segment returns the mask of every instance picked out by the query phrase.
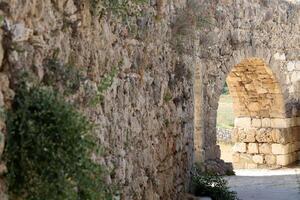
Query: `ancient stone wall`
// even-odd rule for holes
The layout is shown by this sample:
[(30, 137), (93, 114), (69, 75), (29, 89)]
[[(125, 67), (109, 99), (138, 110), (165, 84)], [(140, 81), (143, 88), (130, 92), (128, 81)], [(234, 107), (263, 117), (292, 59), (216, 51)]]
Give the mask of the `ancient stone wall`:
[[(196, 102), (200, 101), (202, 106), (201, 111), (195, 114), (195, 119), (201, 119), (201, 123), (194, 125), (199, 127), (195, 132), (195, 138), (201, 138), (195, 141), (196, 145), (203, 156), (207, 167), (222, 168), (223, 163), (219, 160), (220, 150), (216, 143), (216, 117), (219, 97), (226, 79), (231, 87), (231, 92), (233, 96), (236, 116), (235, 141), (239, 143), (234, 148), (238, 152), (235, 157), (236, 161), (243, 159), (249, 160), (251, 167), (271, 165), (271, 164), (285, 165), (296, 160), (296, 153), (299, 149), (298, 137), (299, 133), (298, 125), (300, 93), (299, 87), (300, 81), (299, 67), (300, 55), (300, 5), (294, 2), (268, 0), (264, 1), (252, 0), (248, 1), (238, 0), (224, 0), (220, 1), (201, 1), (207, 10), (214, 14), (210, 18), (209, 25), (199, 34), (200, 46), (200, 51), (198, 55), (201, 64), (196, 66), (202, 73), (201, 82), (203, 86), (201, 95), (195, 96)], [(260, 155), (265, 150), (266, 158)]]
[[(13, 97), (13, 92), (20, 73), (26, 71), (36, 82), (42, 82), (49, 71), (48, 61), (55, 61), (65, 67), (70, 66), (80, 71), (84, 78), (78, 90), (67, 98), (95, 123), (99, 146), (104, 150), (103, 156), (94, 159), (107, 168), (106, 182), (119, 185), (120, 190), (120, 197), (125, 200), (134, 199), (180, 199), (180, 195), (184, 192), (188, 184), (188, 173), (192, 163), (193, 139), (193, 74), (194, 62), (191, 56), (179, 53), (171, 42), (173, 36), (171, 24), (176, 20), (176, 12), (187, 4), (183, 1), (153, 1), (140, 5), (133, 4), (124, 8), (122, 14), (101, 10), (101, 6), (96, 6), (91, 3), (104, 2), (93, 0), (1, 0), (0, 5), (1, 26), (0, 65), (0, 107), (9, 108), (9, 103)], [(103, 99), (95, 106), (91, 106), (87, 103), (93, 96), (102, 80), (113, 71), (116, 71), (112, 84), (103, 94)], [(5, 125), (1, 122), (1, 129), (5, 137)], [(62, 82), (57, 81), (58, 89), (63, 88)], [(4, 140), (1, 136), (1, 153)], [(4, 194), (4, 189), (0, 187), (0, 194)]]
[[(270, 123), (275, 120), (280, 120), (275, 126), (263, 126), (259, 129), (272, 129), (280, 135), (271, 145), (272, 159), (276, 156), (276, 164), (281, 158), (284, 162), (294, 155), (296, 141), (294, 137), (281, 139), (281, 134), (297, 132), (300, 113), (300, 80), (299, 73), (300, 49), (300, 6), (297, 4), (274, 0), (206, 0), (200, 1), (205, 23), (195, 37), (183, 31), (184, 36), (188, 35), (187, 41), (179, 46), (173, 44), (182, 39), (175, 34), (187, 25), (195, 22), (184, 23), (190, 18), (182, 10), (188, 2), (184, 0), (162, 0), (150, 1), (143, 5), (132, 5), (121, 15), (101, 10), (103, 8), (93, 5), (98, 0), (1, 0), (0, 5), (1, 26), (0, 65), (0, 106), (6, 109), (10, 107), (19, 73), (25, 71), (37, 82), (42, 82), (48, 71), (47, 62), (53, 58), (64, 66), (70, 65), (79, 70), (85, 77), (76, 93), (68, 96), (69, 101), (73, 103), (97, 125), (95, 133), (99, 139), (99, 144), (105, 151), (105, 155), (94, 159), (108, 168), (108, 174), (105, 180), (109, 183), (119, 183), (121, 199), (182, 199), (180, 196), (188, 185), (188, 174), (193, 158), (193, 144), (196, 152), (195, 159), (224, 172), (224, 164), (220, 159), (220, 151), (216, 143), (216, 115), (219, 97), (226, 79), (234, 67), (240, 65), (246, 59), (261, 59), (264, 63), (264, 70), (272, 72), (279, 86), (261, 89), (280, 90), (283, 97), (278, 99), (275, 93), (269, 98), (271, 102), (262, 103), (261, 108), (267, 106), (268, 109), (259, 109), (247, 116), (246, 121), (259, 120), (262, 124), (264, 119)], [(104, 93), (102, 101), (93, 108), (87, 103), (103, 79), (112, 71), (116, 71), (112, 84)], [(255, 136), (256, 142), (239, 141), (247, 150), (258, 145), (258, 151), (270, 150), (269, 142)], [(257, 116), (269, 109), (277, 113), (275, 118), (270, 115)], [(251, 155), (261, 162), (260, 154), (251, 150)], [(5, 125), (1, 119), (2, 138), (5, 137)], [(259, 65), (247, 66), (250, 71)], [(242, 118), (237, 120), (236, 128), (238, 128)], [(3, 162), (0, 171), (6, 171)], [(193, 124), (193, 112), (196, 117)], [(3, 149), (3, 138), (0, 145)], [(63, 86), (58, 81), (57, 86)], [(0, 184), (2, 190), (5, 184)], [(286, 125), (277, 127), (281, 123)], [(263, 163), (269, 159), (265, 157)]]

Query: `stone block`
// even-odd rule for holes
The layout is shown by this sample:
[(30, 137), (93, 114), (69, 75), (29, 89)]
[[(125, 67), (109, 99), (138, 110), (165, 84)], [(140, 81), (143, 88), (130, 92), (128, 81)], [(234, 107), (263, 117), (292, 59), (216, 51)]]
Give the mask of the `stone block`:
[(235, 127), (240, 127), (247, 128), (251, 127), (251, 118), (247, 117), (238, 117), (237, 119), (236, 117), (234, 123)]
[[(266, 88), (260, 87), (256, 87), (256, 90), (258, 94), (264, 94), (268, 93), (268, 90)], [(260, 103), (257, 107), (257, 110), (259, 110), (261, 106)]]
[(292, 71), (291, 80), (292, 83), (297, 83), (300, 79), (300, 72), (298, 71), (294, 71), (293, 73)]
[(246, 129), (245, 131), (246, 133), (246, 137), (245, 142), (255, 142), (256, 140), (255, 135), (256, 137), (256, 129), (250, 128), (252, 129)]
[(276, 163), (276, 156), (274, 155), (265, 155), (265, 158), (266, 164), (271, 165), (275, 165)]
[(66, 14), (70, 15), (74, 14), (77, 10), (77, 9), (73, 1), (74, 0), (68, 0), (65, 4), (65, 6), (64, 10)]
[(300, 71), (300, 61), (295, 61), (295, 69), (298, 71)]
[(292, 123), (292, 119), (290, 118), (274, 118), (272, 119), (271, 120), (271, 127), (274, 128), (288, 128), (290, 127)]
[(291, 61), (287, 63), (287, 70), (289, 71), (293, 71), (295, 68), (295, 62), (293, 61)]
[(256, 129), (250, 128), (247, 128), (243, 129), (239, 129), (239, 141), (242, 142), (255, 142), (256, 140), (255, 135), (256, 137)]
[[(276, 105), (272, 105), (275, 107), (271, 108), (273, 109), (269, 111), (270, 116), (275, 117), (281, 117), (285, 116), (285, 112), (283, 106), (285, 104), (280, 104), (280, 106)], [(271, 128), (272, 126), (272, 121), (271, 123)], [(277, 104), (279, 104), (278, 101)]]
[(255, 118), (253, 118), (251, 122), (251, 126), (253, 127), (260, 128), (262, 124), (262, 123), (261, 119)]
[(231, 133), (231, 138), (232, 142), (239, 142), (239, 129), (238, 128), (234, 128)]
[(275, 53), (273, 56), (275, 60), (281, 61), (285, 61), (286, 59), (285, 53), (281, 53), (277, 52), (279, 53)]
[(291, 161), (289, 162), (293, 163), (298, 160), (298, 156), (297, 152), (293, 152), (291, 155)]
[(300, 127), (291, 127), (290, 129), (289, 127), (290, 137), (291, 142), (297, 142), (298, 140), (298, 136), (299, 138), (298, 133), (299, 128), (298, 130), (298, 128)]
[(253, 162), (259, 164), (263, 164), (264, 160), (264, 159), (263, 155), (254, 155), (252, 158)]
[(284, 155), (277, 155), (276, 157), (276, 161), (277, 165), (285, 166), (291, 163), (290, 160), (290, 155), (286, 154)]
[(267, 128), (271, 127), (271, 119), (269, 118), (263, 118), (261, 121), (261, 126), (265, 128)]
[(249, 143), (248, 145), (247, 152), (250, 153), (258, 153), (259, 152), (258, 149), (258, 144), (256, 143)]
[(233, 151), (236, 152), (241, 152), (242, 153), (246, 152), (246, 143), (235, 143), (233, 147)]
[(245, 153), (241, 153), (240, 156), (240, 163), (254, 163), (252, 159), (252, 155)]
[(245, 163), (245, 165), (244, 165), (246, 169), (254, 169), (258, 168), (258, 164), (256, 163)]
[(247, 109), (248, 108), (250, 112), (252, 111), (256, 112), (259, 111), (261, 106), (260, 103), (256, 102), (251, 102), (247, 105)]
[(236, 162), (231, 163), (233, 164), (233, 168), (236, 169), (245, 169), (245, 163), (240, 162), (234, 163)]
[(235, 163), (239, 163), (240, 161), (240, 154), (238, 153), (233, 153), (232, 158), (232, 162)]
[(291, 135), (293, 135), (294, 142), (295, 141), (300, 141), (300, 127), (296, 126), (298, 127), (292, 127), (291, 130)]
[(272, 133), (271, 134), (272, 129), (270, 128), (263, 128), (259, 129), (256, 133), (256, 141), (260, 142), (261, 143), (271, 143), (273, 142)]
[(33, 30), (28, 28), (26, 28), (24, 23), (20, 23), (12, 25), (11, 29), (12, 37), (12, 41), (15, 42), (20, 42), (28, 40), (33, 33)]
[(292, 136), (293, 138), (292, 134), (291, 129), (283, 128), (285, 129), (277, 129), (277, 128), (272, 130), (272, 139), (274, 143), (286, 144), (292, 142)]
[(287, 154), (291, 152), (292, 152), (292, 146), (289, 142), (289, 144), (272, 144), (272, 153), (278, 155)]
[(265, 143), (261, 143), (263, 144), (259, 144), (259, 153), (262, 154), (271, 154), (272, 151), (271, 144)]

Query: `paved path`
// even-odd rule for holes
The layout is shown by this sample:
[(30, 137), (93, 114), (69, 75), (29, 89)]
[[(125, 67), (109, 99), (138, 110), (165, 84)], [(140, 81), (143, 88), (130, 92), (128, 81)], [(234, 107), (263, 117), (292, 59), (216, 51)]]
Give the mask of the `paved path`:
[(263, 170), (259, 169), (251, 170), (235, 170), (236, 176), (227, 177), (230, 188), (238, 193), (238, 197), (242, 200), (300, 200), (300, 166), (293, 168), (270, 170)]

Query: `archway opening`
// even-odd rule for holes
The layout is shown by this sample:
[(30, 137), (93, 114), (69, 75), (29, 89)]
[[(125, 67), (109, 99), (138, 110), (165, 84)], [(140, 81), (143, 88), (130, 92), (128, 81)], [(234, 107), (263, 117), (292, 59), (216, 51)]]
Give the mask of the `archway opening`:
[[(271, 69), (266, 64), (264, 61), (258, 58), (250, 58), (243, 60), (233, 68), (227, 77), (226, 81), (230, 95), (221, 94), (219, 105), (217, 125), (218, 139), (220, 139), (220, 128), (226, 131), (221, 136), (230, 135), (229, 145), (233, 145), (231, 150), (229, 146), (224, 146), (220, 145), (221, 151), (221, 157), (225, 160), (233, 163), (234, 168), (269, 168), (286, 166), (294, 163), (297, 159), (297, 153), (300, 149), (299, 138), (297, 138), (297, 126), (296, 119), (286, 117), (285, 105), (283, 95), (279, 84)], [(227, 158), (223, 155), (226, 151), (233, 156)], [(234, 117), (234, 124), (231, 123)]]
[(219, 99), (217, 114), (217, 124), (216, 128), (217, 138), (217, 143), (220, 147), (221, 159), (228, 163), (232, 163), (232, 159), (234, 142), (232, 141), (232, 137), (231, 137), (234, 126), (234, 121), (235, 117), (233, 109), (233, 99), (229, 92), (229, 89), (227, 83), (225, 82), (222, 92), (222, 93)]

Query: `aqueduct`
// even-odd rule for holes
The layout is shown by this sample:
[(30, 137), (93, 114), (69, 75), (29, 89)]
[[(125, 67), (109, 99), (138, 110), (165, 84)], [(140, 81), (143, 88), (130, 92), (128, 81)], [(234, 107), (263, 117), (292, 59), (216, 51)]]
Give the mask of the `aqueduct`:
[[(285, 166), (294, 162), (299, 159), (300, 139), (300, 106), (299, 102), (300, 94), (300, 40), (299, 36), (300, 30), (300, 5), (290, 4), (284, 1), (279, 1), (275, 4), (271, 1), (223, 1), (223, 5), (217, 9), (216, 18), (221, 27), (212, 28), (205, 33), (200, 35), (200, 50), (195, 79), (195, 132), (196, 158), (210, 166), (222, 165), (218, 158), (220, 157), (220, 150), (216, 143), (216, 114), (218, 106), (218, 100), (223, 86), (226, 80), (234, 103), (235, 121), (235, 127), (233, 133), (234, 146), (233, 165), (240, 168), (251, 168), (277, 166)], [(202, 83), (203, 87), (199, 87)]]
[[(185, 193), (188, 187), (190, 171), (194, 161), (204, 162), (207, 168), (213, 168), (224, 172), (227, 166), (220, 158), (220, 149), (216, 143), (216, 120), (219, 98), (226, 79), (235, 102), (235, 111), (236, 115), (234, 137), (236, 144), (233, 164), (238, 167), (250, 168), (288, 165), (299, 158), (300, 92), (300, 5), (293, 0), (194, 0), (200, 4), (201, 15), (208, 16), (208, 23), (201, 27), (195, 35), (184, 32), (192, 30), (196, 20), (186, 12), (187, 3), (193, 0), (150, 0), (141, 5), (125, 6), (120, 15), (111, 14), (108, 8), (94, 4), (113, 1), (77, 0), (1, 0), (0, 7), (1, 26), (0, 35), (0, 108), (9, 109), (14, 96), (15, 86), (19, 80), (17, 74), (23, 70), (28, 71), (35, 81), (42, 82), (49, 71), (47, 64), (49, 58), (61, 63), (61, 67), (71, 65), (85, 76), (77, 93), (67, 97), (94, 123), (100, 150), (105, 149), (106, 153), (94, 159), (107, 168), (109, 173), (105, 177), (108, 183), (117, 183), (120, 187), (121, 199), (137, 200), (178, 199)], [(192, 48), (192, 53), (181, 52), (172, 42), (180, 36), (180, 28), (184, 28), (183, 33), (194, 38), (188, 38), (187, 46)], [(5, 146), (6, 128), (5, 119), (0, 118), (0, 156)], [(4, 199), (5, 187), (4, 181), (5, 163), (0, 157), (0, 198)], [(88, 99), (99, 93), (103, 98), (95, 108), (85, 104)], [(99, 86), (108, 76), (112, 83), (105, 91), (99, 90)], [(53, 84), (59, 88), (64, 88), (64, 80), (55, 80)], [(128, 0), (115, 2), (138, 2)], [(173, 29), (177, 24), (177, 33)]]

